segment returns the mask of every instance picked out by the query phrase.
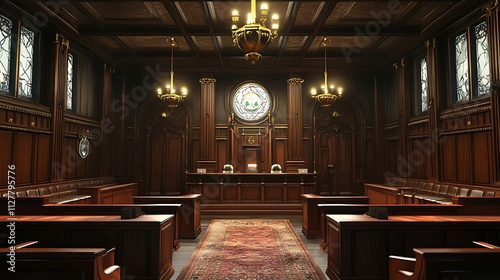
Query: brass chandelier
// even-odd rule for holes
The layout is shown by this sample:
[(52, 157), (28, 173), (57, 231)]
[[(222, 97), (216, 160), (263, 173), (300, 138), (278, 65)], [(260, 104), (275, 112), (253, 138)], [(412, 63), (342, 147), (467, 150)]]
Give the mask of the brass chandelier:
[(317, 94), (316, 88), (311, 89), (311, 97), (315, 99), (320, 103), (322, 108), (326, 109), (330, 107), (334, 102), (342, 96), (343, 89), (340, 87), (336, 89), (333, 83), (329, 89), (328, 84), (328, 74), (327, 70), (326, 49), (328, 39), (325, 36), (321, 44), (324, 48), (324, 68), (325, 66), (324, 75), (324, 83), (321, 87), (321, 94)]
[[(173, 68), (174, 58), (174, 50), (175, 42), (174, 38), (167, 38), (167, 43), (171, 42), (170, 43), (171, 49), (171, 58), (170, 83), (165, 85), (165, 89), (159, 88), (157, 90), (158, 97), (162, 100), (170, 111), (170, 112), (174, 110), (184, 99), (187, 95), (187, 90), (185, 87), (181, 88), (181, 95), (177, 94), (174, 85), (174, 72)], [(163, 112), (162, 116), (167, 116), (167, 114)]]
[(268, 18), (269, 10), (268, 4), (264, 3), (261, 5), (259, 22), (257, 24), (256, 4), (256, 0), (251, 0), (251, 13), (248, 14), (246, 24), (241, 27), (237, 27), (240, 19), (239, 14), (236, 10), (232, 12), (232, 34), (233, 44), (246, 53), (245, 56), (246, 60), (253, 64), (263, 56), (259, 53), (266, 49), (278, 35), (277, 31), (279, 27), (279, 16), (275, 13), (271, 18), (271, 28), (268, 28), (266, 24)]

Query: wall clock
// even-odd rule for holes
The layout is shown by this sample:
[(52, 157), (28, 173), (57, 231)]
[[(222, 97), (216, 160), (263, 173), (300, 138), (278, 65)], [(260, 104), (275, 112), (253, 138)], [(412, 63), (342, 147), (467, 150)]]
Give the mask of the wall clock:
[(233, 97), (232, 104), (233, 109), (236, 116), (241, 119), (246, 121), (255, 122), (259, 121), (267, 117), (270, 107), (270, 98), (269, 94), (266, 89), (262, 86), (256, 83), (245, 83), (236, 89)]

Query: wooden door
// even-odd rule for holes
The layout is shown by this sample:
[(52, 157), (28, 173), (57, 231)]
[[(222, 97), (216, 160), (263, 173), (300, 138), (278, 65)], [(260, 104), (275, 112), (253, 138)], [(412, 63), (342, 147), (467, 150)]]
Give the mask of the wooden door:
[(317, 166), (319, 193), (323, 195), (344, 195), (353, 194), (353, 134), (339, 130), (340, 131), (328, 131), (317, 136)]
[(152, 134), (149, 139), (150, 153), (148, 157), (149, 161), (148, 165), (150, 174), (149, 179), (149, 183), (148, 194), (163, 194), (168, 195), (181, 193), (181, 189), (183, 170), (182, 166), (185, 164), (184, 157), (184, 148), (182, 135), (180, 135), (167, 131), (165, 132)]

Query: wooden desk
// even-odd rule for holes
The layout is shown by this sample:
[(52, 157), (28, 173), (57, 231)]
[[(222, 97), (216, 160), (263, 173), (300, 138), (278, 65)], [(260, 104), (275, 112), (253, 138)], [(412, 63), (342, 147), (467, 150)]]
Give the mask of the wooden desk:
[(173, 250), (177, 250), (180, 248), (179, 237), (180, 211), (182, 204), (48, 204), (42, 206), (41, 211), (37, 213), (30, 213), (30, 215), (52, 215), (59, 216), (63, 215), (67, 216), (80, 215), (86, 216), (97, 215), (121, 215), (122, 208), (131, 207), (141, 207), (141, 212), (147, 215), (158, 214), (164, 215), (165, 214), (171, 214), (175, 215), (174, 223)]
[(327, 221), (326, 216), (330, 214), (364, 214), (368, 212), (370, 207), (381, 207), (386, 208), (389, 216), (402, 215), (463, 215), (463, 208), (461, 205), (451, 204), (446, 205), (436, 204), (317, 204), (318, 207), (321, 214), (321, 236), (320, 247), (327, 253), (327, 238), (328, 234), (326, 225)]
[(349, 204), (353, 203), (360, 204), (369, 204), (369, 196), (325, 196), (313, 194), (301, 194), (302, 200), (302, 231), (306, 238), (313, 238), (321, 236), (321, 214), (318, 207), (318, 204)]
[[(15, 227), (16, 244), (32, 240), (38, 240), (39, 247), (72, 248), (116, 248), (115, 263), (121, 266), (122, 278), (129, 277), (135, 277), (132, 279), (168, 279), (173, 275), (172, 254), (174, 227), (174, 215), (144, 215), (135, 219), (122, 220), (119, 216), (16, 216)], [(0, 244), (5, 244), (9, 231), (7, 227), (13, 217), (5, 216), (0, 216), (0, 236), (4, 236)]]
[(186, 185), (188, 193), (195, 193), (202, 194), (202, 203), (208, 203), (301, 203), (301, 194), (308, 193), (314, 193), (315, 189), (315, 173), (188, 173), (187, 178)]
[(479, 240), (494, 244), (499, 244), (500, 238), (500, 216), (389, 216), (389, 220), (380, 220), (364, 215), (327, 215), (328, 227), (328, 265), (326, 273), (332, 279), (388, 279), (388, 260), (390, 255), (413, 257), (413, 248), (469, 248), (474, 246), (472, 241)]
[(201, 194), (187, 194), (186, 195), (174, 196), (134, 196), (133, 200), (135, 204), (162, 204), (181, 203), (181, 207), (179, 211), (179, 227), (178, 233), (180, 238), (195, 239), (201, 232), (201, 225), (200, 216)]
[(402, 193), (407, 192), (414, 192), (415, 189), (413, 188), (402, 186), (393, 186), (381, 184), (364, 183), (365, 195), (370, 197), (369, 203), (388, 204), (396, 204), (403, 203), (403, 201), (399, 201)]

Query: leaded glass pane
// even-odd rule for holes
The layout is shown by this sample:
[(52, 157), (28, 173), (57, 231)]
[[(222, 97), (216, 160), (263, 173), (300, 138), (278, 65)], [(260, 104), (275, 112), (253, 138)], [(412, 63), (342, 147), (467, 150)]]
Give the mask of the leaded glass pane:
[(424, 112), (428, 110), (428, 84), (427, 69), (427, 65), (426, 60), (425, 58), (420, 60), (420, 88), (421, 108), (421, 112)]
[(11, 45), (12, 29), (13, 25), (12, 21), (5, 17), (0, 15), (0, 91), (9, 91), (10, 69)]
[(24, 27), (21, 27), (20, 46), (19, 69), (19, 86), (18, 95), (22, 97), (32, 98), (33, 67), (34, 57), (33, 58), (34, 49), (34, 45), (35, 33), (32, 31)]
[(488, 53), (487, 30), (487, 26), (485, 21), (475, 27), (476, 43), (476, 47), (477, 79), (477, 83), (478, 87), (477, 94), (479, 96), (489, 94), (490, 86), (490, 79), (489, 58)]
[(67, 77), (67, 82), (66, 101), (66, 109), (68, 110), (72, 110), (73, 85), (73, 77), (74, 79), (73, 72), (73, 64), (74, 58), (72, 54), (70, 54), (72, 53), (68, 54)]
[(455, 38), (455, 58), (456, 88), (456, 100), (457, 102), (469, 100), (469, 79), (468, 54), (467, 35), (464, 33)]

